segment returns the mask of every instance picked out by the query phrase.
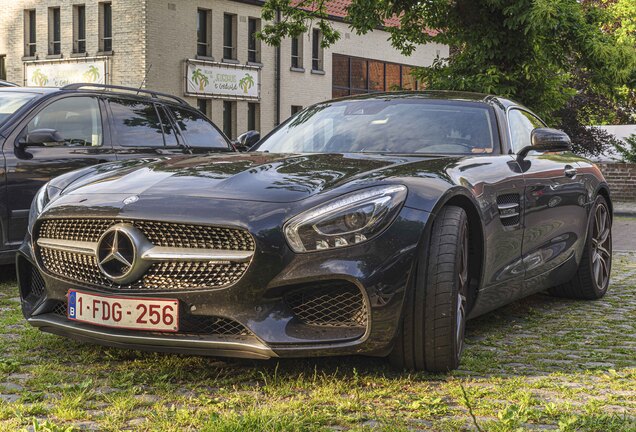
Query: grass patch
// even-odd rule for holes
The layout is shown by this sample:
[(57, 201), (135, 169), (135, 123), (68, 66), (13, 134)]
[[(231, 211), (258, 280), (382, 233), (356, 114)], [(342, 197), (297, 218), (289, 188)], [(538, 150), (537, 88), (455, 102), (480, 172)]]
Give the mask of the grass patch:
[(355, 357), (252, 362), (118, 350), (75, 342), (40, 332), (26, 325), (20, 314), (15, 281), (10, 275), (0, 277), (0, 431), (30, 430), (51, 432), (91, 429), (107, 431), (131, 430), (254, 431), (410, 430), (456, 431), (461, 430), (506, 431), (528, 430), (540, 426), (562, 431), (636, 431), (636, 281), (636, 256), (622, 255), (616, 257), (612, 288), (604, 300), (580, 303), (537, 294), (468, 323), (467, 346), (461, 370), (445, 375), (393, 371), (382, 359)]

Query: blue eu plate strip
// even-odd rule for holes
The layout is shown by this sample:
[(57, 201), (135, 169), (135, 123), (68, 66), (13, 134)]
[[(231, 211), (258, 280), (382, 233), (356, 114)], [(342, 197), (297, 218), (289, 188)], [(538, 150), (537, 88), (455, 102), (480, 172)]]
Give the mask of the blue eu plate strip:
[(69, 291), (68, 296), (68, 317), (74, 320), (77, 316), (76, 301), (76, 294), (78, 294), (74, 291)]

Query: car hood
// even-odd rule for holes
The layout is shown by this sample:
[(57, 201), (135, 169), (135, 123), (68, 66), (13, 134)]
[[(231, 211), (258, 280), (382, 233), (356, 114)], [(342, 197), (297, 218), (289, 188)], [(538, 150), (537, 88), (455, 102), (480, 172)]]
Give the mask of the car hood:
[(65, 185), (52, 185), (65, 190), (62, 194), (126, 194), (142, 196), (158, 195), (163, 196), (194, 196), (211, 198), (284, 203), (298, 201), (336, 188), (347, 182), (385, 179), (398, 175), (396, 167), (416, 163), (421, 168), (422, 161), (440, 159), (435, 157), (355, 154), (275, 154), (254, 152), (196, 157), (176, 157), (168, 159), (122, 162), (97, 166)]

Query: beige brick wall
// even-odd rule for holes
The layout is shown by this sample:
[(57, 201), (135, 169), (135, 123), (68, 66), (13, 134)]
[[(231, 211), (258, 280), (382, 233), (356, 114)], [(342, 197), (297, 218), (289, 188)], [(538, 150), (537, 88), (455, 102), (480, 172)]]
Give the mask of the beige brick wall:
[(442, 57), (448, 56), (448, 47), (443, 45), (431, 44), (419, 47), (411, 56), (406, 57), (392, 47), (388, 41), (389, 33), (378, 30), (362, 36), (354, 34), (345, 23), (335, 22), (334, 26), (341, 34), (340, 40), (332, 46), (324, 50), (324, 67), (325, 75), (311, 74), (311, 64), (312, 58), (310, 33), (303, 36), (303, 64), (305, 72), (291, 71), (291, 40), (287, 39), (282, 42), (282, 105), (281, 110), (283, 120), (291, 114), (291, 105), (305, 106), (332, 98), (332, 62), (333, 54), (339, 54), (417, 66), (427, 66), (431, 64), (438, 54)]
[[(148, 69), (145, 87), (178, 95), (184, 94), (184, 61), (196, 57), (196, 40), (197, 8), (211, 9), (212, 18), (212, 56), (217, 61), (222, 60), (223, 38), (223, 16), (225, 12), (237, 15), (237, 55), (239, 63), (247, 64), (247, 51), (248, 17), (260, 17), (260, 7), (231, 0), (112, 0), (113, 24), (113, 54), (110, 58), (110, 84), (140, 86)], [(306, 106), (332, 97), (331, 61), (335, 53), (419, 66), (429, 65), (437, 54), (447, 56), (448, 47), (432, 44), (420, 47), (411, 57), (404, 57), (389, 45), (387, 32), (378, 31), (362, 36), (352, 33), (344, 23), (334, 22), (335, 27), (343, 34), (341, 40), (324, 52), (324, 75), (311, 74), (311, 40), (305, 35), (303, 52), (305, 72), (291, 72), (291, 41), (284, 40), (281, 47), (281, 121), (290, 115), (292, 105)], [(37, 8), (37, 58), (45, 60), (48, 52), (48, 7), (60, 6), (62, 25), (62, 54), (64, 59), (70, 59), (73, 47), (72, 5), (79, 0), (0, 0), (0, 54), (7, 54), (8, 80), (23, 83), (24, 26), (23, 26), (24, 9)], [(261, 49), (260, 96), (261, 130), (264, 134), (275, 126), (275, 48), (261, 43)], [(98, 53), (98, 0), (85, 0), (87, 21), (87, 50), (90, 58)], [(235, 135), (247, 130), (247, 101), (236, 101)], [(212, 119), (221, 126), (223, 117), (223, 100), (214, 99), (210, 102)], [(196, 105), (196, 98), (186, 98), (192, 105)]]
[[(36, 55), (38, 60), (46, 60), (48, 53), (48, 7), (60, 7), (61, 17), (61, 46), (62, 60), (71, 60), (73, 48), (73, 4), (86, 4), (86, 41), (88, 57), (95, 57), (98, 53), (98, 0), (0, 0), (0, 54), (7, 54), (7, 79), (22, 85), (24, 78), (24, 68), (22, 59), (24, 55), (24, 9), (36, 9), (37, 37), (37, 50)], [(146, 11), (146, 0), (112, 0), (113, 26), (113, 55), (110, 59), (110, 82), (116, 84), (138, 86), (142, 84), (146, 62), (146, 31), (145, 27)]]
[[(196, 58), (197, 48), (197, 8), (211, 9), (212, 23), (212, 56), (215, 61), (221, 61), (223, 56), (223, 13), (237, 14), (237, 60), (242, 64), (246, 64), (248, 59), (247, 37), (248, 33), (248, 17), (260, 18), (260, 7), (227, 0), (149, 0), (148, 17), (148, 54), (147, 61), (150, 68), (147, 85), (158, 90), (180, 95), (184, 94), (184, 60)], [(261, 61), (264, 65), (260, 72), (261, 88), (261, 124), (264, 130), (271, 129), (275, 122), (275, 111), (274, 64), (275, 48), (261, 44)], [(234, 128), (235, 136), (247, 130), (247, 119), (248, 101), (236, 101), (236, 123)], [(211, 117), (221, 128), (223, 117), (223, 101), (219, 99), (211, 99)], [(186, 98), (192, 105), (196, 105), (196, 98)]]

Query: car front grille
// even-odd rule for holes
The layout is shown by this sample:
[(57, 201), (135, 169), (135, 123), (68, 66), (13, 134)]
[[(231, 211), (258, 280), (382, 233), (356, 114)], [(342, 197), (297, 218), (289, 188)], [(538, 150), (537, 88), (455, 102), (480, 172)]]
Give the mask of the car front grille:
[(48, 219), (41, 222), (38, 237), (66, 240), (97, 242), (105, 231), (113, 225), (120, 223), (128, 223), (139, 229), (153, 245), (173, 247), (253, 251), (255, 247), (253, 237), (246, 231), (241, 229), (212, 226), (183, 224), (164, 222), (133, 220), (99, 219)]
[[(212, 316), (196, 316), (182, 313), (180, 319), (178, 332), (161, 333), (167, 335), (202, 335), (225, 336), (251, 336), (252, 334), (245, 326), (229, 318)], [(67, 317), (67, 306), (65, 302), (58, 302), (52, 307), (51, 312), (62, 317)]]
[(293, 313), (302, 323), (314, 326), (337, 327), (367, 327), (367, 310), (362, 293), (355, 285), (345, 282), (336, 282), (316, 286), (290, 290), (285, 296), (285, 301)]
[[(165, 261), (153, 263), (137, 281), (125, 284), (117, 284), (103, 274), (94, 255), (44, 247), (35, 247), (43, 268), (49, 273), (68, 281), (114, 290), (142, 291), (155, 290), (159, 291), (193, 289), (220, 288), (232, 285), (241, 278), (249, 266), (249, 262), (221, 261)], [(233, 251), (254, 251), (255, 245), (253, 238), (247, 231), (241, 229), (210, 226), (144, 221), (105, 219), (49, 219), (42, 222), (34, 239), (40, 238), (97, 243), (105, 231), (112, 226), (121, 223), (128, 223), (139, 229), (153, 245), (161, 247), (211, 249)]]

